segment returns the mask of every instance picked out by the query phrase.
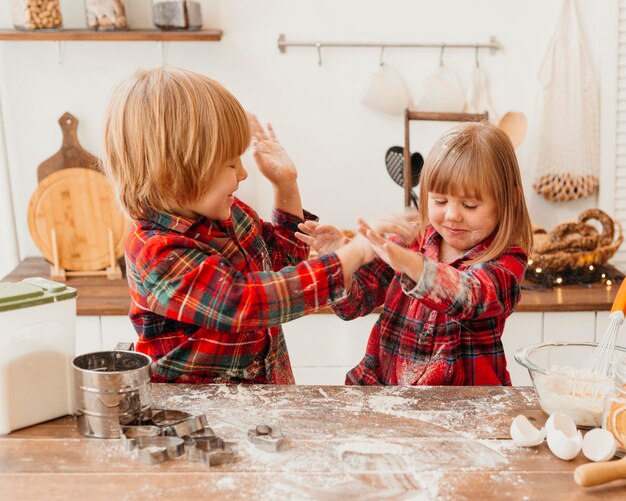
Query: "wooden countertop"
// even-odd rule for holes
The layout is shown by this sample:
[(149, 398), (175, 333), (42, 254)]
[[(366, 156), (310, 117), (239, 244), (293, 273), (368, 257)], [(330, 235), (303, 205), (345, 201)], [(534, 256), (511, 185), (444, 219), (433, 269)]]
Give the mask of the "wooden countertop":
[[(523, 290), (521, 301), (516, 311), (520, 312), (565, 311), (609, 311), (619, 284), (608, 286), (598, 283), (593, 284), (562, 286), (537, 291), (531, 290)], [(118, 280), (110, 280), (104, 277), (70, 277), (66, 283), (78, 290), (77, 309), (77, 315), (89, 316), (128, 315), (130, 300), (126, 279)], [(19, 281), (25, 278), (34, 276), (49, 277), (49, 265), (42, 257), (31, 257), (26, 259), (3, 280), (8, 281)], [(330, 310), (321, 310), (320, 313), (328, 313)]]
[[(188, 385), (154, 384), (153, 406), (207, 415), (209, 425), (217, 435), (236, 446), (236, 462), (208, 468), (185, 457), (149, 466), (123, 450), (119, 440), (90, 438), (79, 434), (73, 417), (65, 417), (0, 436), (0, 499), (61, 499), (65, 500), (156, 499), (477, 499), (625, 499), (626, 479), (589, 489), (575, 485), (572, 471), (586, 460), (582, 454), (572, 461), (558, 460), (544, 444), (534, 448), (515, 447), (509, 437), (511, 419), (522, 413), (542, 426), (546, 420), (530, 387), (390, 387), (215, 385)], [(261, 451), (247, 441), (247, 430), (261, 423), (280, 427), (288, 442), (278, 453)]]

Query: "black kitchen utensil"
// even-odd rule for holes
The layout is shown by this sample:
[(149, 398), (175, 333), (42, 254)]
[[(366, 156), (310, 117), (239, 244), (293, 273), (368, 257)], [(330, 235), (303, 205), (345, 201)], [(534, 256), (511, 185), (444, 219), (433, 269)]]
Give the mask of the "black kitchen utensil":
[[(404, 155), (403, 148), (399, 146), (392, 146), (387, 151), (385, 157), (386, 168), (390, 176), (399, 186), (404, 187), (404, 176), (403, 172), (404, 160)], [(411, 184), (410, 197), (412, 202), (417, 209), (418, 205), (418, 198), (412, 188), (416, 186), (419, 182), (421, 171), (424, 161), (422, 155), (415, 151), (411, 156)]]

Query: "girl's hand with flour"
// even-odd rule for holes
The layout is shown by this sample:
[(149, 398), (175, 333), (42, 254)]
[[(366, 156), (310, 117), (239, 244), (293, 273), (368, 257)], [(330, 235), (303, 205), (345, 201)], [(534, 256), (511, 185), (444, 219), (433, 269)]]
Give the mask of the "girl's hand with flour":
[(421, 276), (423, 269), (423, 259), (421, 254), (409, 249), (403, 247), (386, 238), (386, 234), (393, 232), (401, 236), (404, 234), (408, 237), (414, 238), (412, 231), (403, 227), (394, 222), (390, 224), (384, 221), (380, 221), (371, 225), (363, 220), (359, 220), (358, 233), (368, 239), (371, 244), (374, 251), (379, 257), (396, 271), (408, 275), (413, 281), (418, 282)]

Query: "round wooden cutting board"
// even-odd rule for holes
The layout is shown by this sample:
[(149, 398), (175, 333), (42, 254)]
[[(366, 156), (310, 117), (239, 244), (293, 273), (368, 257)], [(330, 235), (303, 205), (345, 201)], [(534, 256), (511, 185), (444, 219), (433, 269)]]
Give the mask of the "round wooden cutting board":
[(115, 259), (123, 255), (127, 227), (125, 218), (116, 204), (112, 187), (106, 177), (100, 172), (84, 168), (67, 168), (50, 174), (41, 181), (30, 200), (28, 212), (29, 229), (34, 242), (47, 260), (53, 263), (54, 253), (52, 241), (52, 229), (56, 232), (59, 266), (68, 270), (81, 271), (92, 271), (105, 269), (111, 263), (109, 239), (109, 230), (112, 230)]

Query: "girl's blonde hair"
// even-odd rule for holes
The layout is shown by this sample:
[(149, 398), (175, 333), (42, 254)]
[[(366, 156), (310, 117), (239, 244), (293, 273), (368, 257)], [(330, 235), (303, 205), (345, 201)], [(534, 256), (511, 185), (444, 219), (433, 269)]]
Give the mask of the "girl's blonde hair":
[(504, 132), (487, 122), (473, 122), (460, 125), (450, 130), (437, 140), (426, 160), (420, 179), (420, 201), (419, 214), (422, 241), (429, 223), (428, 212), (428, 192), (471, 197), (481, 200), (484, 193), (490, 193), (494, 198), (498, 213), (498, 222), (493, 240), (487, 249), (479, 256), (467, 264), (472, 264), (491, 260), (501, 255), (512, 245), (520, 246), (528, 255), (532, 245), (532, 228), (523, 192), (519, 167), (512, 143)]
[(249, 147), (250, 131), (245, 111), (237, 99), (218, 82), (194, 72), (168, 67), (138, 71), (115, 89), (106, 114), (104, 132), (104, 149), (103, 170), (114, 185), (118, 201), (131, 218), (143, 218), (152, 210), (168, 212), (197, 200), (209, 187), (217, 168), (241, 155)]

